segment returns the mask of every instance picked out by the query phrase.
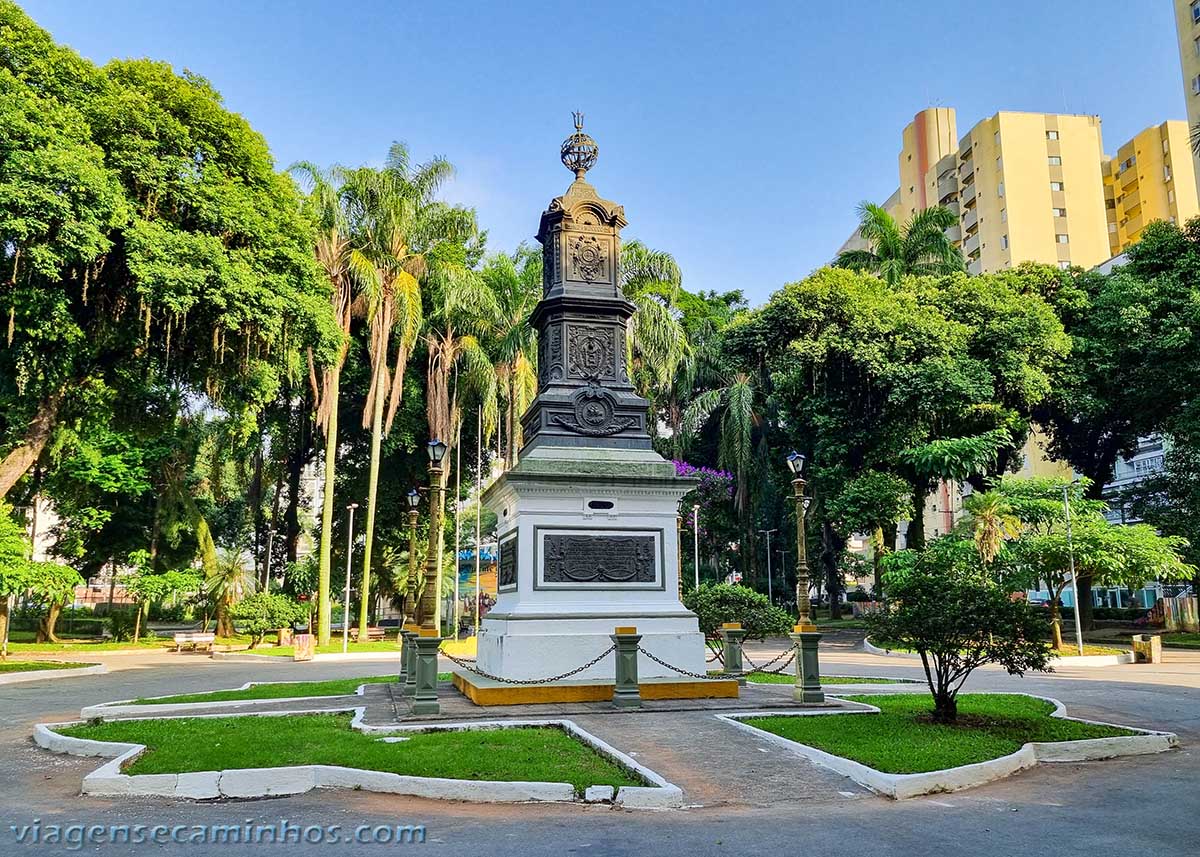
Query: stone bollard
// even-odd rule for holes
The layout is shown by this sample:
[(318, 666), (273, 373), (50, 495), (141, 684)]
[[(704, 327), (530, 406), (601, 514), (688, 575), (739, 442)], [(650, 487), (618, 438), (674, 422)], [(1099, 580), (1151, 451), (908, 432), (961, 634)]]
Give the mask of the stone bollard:
[(824, 704), (825, 698), (820, 682), (820, 673), (818, 651), (818, 643), (822, 635), (814, 630), (806, 630), (814, 626), (797, 625), (789, 636), (796, 649), (796, 674), (793, 695), (794, 700), (802, 704)]
[(403, 692), (407, 677), (408, 671), (408, 657), (410, 653), (409, 644), (407, 638), (407, 630), (402, 626), (398, 632), (398, 640), (400, 647), (400, 652), (398, 676), (397, 680)]
[(619, 708), (636, 708), (641, 706), (640, 688), (637, 669), (638, 645), (642, 637), (637, 632), (636, 627), (617, 627), (610, 637), (616, 646), (615, 659), (615, 685), (613, 699), (613, 706)]
[(1135, 663), (1141, 663), (1158, 664), (1162, 662), (1162, 650), (1161, 637), (1157, 635), (1145, 634), (1138, 634), (1132, 636), (1132, 647)]
[(735, 674), (739, 686), (746, 686), (746, 679), (744, 674), (742, 644), (748, 632), (742, 628), (741, 623), (723, 623), (720, 633), (723, 644), (723, 672), (727, 674)]
[(413, 696), (416, 688), (416, 656), (417, 648), (415, 642), (419, 628), (416, 624), (408, 623), (403, 627), (404, 642), (402, 650), (403, 669), (405, 677), (401, 695), (408, 696)]
[(412, 638), (415, 649), (415, 687), (413, 697), (412, 712), (419, 715), (440, 713), (440, 706), (438, 699), (438, 652), (443, 641), (435, 629), (422, 629)]

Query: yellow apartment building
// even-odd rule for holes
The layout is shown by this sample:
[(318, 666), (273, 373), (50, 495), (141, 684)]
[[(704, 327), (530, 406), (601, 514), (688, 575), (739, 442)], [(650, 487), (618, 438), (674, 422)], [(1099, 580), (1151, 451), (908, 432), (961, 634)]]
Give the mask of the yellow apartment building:
[(1188, 123), (1181, 120), (1171, 120), (1144, 130), (1118, 149), (1116, 155), (1104, 164), (1105, 199), (1110, 256), (1117, 256), (1140, 239), (1143, 228), (1157, 219), (1182, 224), (1200, 214), (1200, 195), (1197, 191), (1194, 157), (1190, 148)]
[[(1185, 97), (1187, 108), (1187, 127), (1195, 127), (1200, 121), (1200, 0), (1174, 0), (1176, 21)], [(1200, 159), (1193, 153), (1193, 174), (1200, 177)]]

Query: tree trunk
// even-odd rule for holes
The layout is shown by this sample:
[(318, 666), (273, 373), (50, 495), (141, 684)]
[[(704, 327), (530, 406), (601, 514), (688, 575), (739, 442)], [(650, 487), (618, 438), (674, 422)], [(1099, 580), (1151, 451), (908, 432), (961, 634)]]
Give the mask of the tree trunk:
[(300, 534), (299, 511), (301, 500), (301, 479), (304, 466), (310, 457), (310, 425), (306, 403), (302, 400), (297, 412), (297, 441), (288, 460), (288, 502), (284, 514), (284, 520), (287, 562), (292, 563), (297, 561), (298, 543)]
[(1082, 631), (1090, 631), (1094, 629), (1094, 619), (1092, 589), (1093, 585), (1093, 576), (1080, 574), (1077, 578), (1077, 587), (1078, 593), (1080, 626)]
[(337, 452), (339, 373), (332, 369), (328, 371), (328, 381), (325, 395), (330, 410), (325, 435), (323, 504), (319, 564), (317, 627), (318, 645), (327, 645), (330, 640), (331, 612), (330, 592), (333, 515), (335, 496), (335, 473)]
[(0, 463), (0, 500), (4, 499), (15, 484), (37, 461), (57, 423), (57, 417), (63, 394), (59, 391), (54, 393), (40, 403), (37, 411), (26, 429), (21, 443), (6, 455)]
[(935, 698), (935, 703), (932, 718), (934, 722), (944, 724), (955, 723), (957, 716), (957, 699), (947, 688), (939, 688)]
[(926, 544), (924, 525), (924, 519), (925, 495), (919, 490), (913, 490), (914, 515), (910, 521), (906, 535), (906, 548), (913, 550), (923, 550)]
[(133, 636), (133, 642), (135, 646), (138, 643), (140, 638), (142, 611), (141, 605), (137, 605), (136, 610), (134, 635)]
[(371, 429), (371, 452), (364, 532), (363, 562), (360, 589), (360, 600), (358, 624), (360, 634), (365, 640), (365, 631), (369, 623), (370, 585), (374, 529), (381, 451), (383, 412), (386, 400), (386, 351), (382, 350), (376, 369), (376, 380), (372, 385), (375, 396), (372, 406)]
[(873, 599), (878, 601), (883, 599), (882, 567), (881, 563), (884, 546), (884, 533), (882, 527), (877, 527), (873, 533), (872, 546), (873, 588)]
[(41, 618), (36, 638), (37, 643), (46, 642), (58, 643), (60, 641), (56, 634), (56, 624), (61, 613), (62, 607), (61, 603), (50, 603), (48, 607), (46, 616)]
[(1058, 597), (1051, 598), (1051, 619), (1052, 641), (1055, 650), (1059, 650), (1063, 647), (1061, 610)]
[(828, 522), (822, 524), (822, 547), (821, 560), (824, 570), (831, 619), (840, 619), (842, 615), (840, 599), (841, 585), (838, 563), (841, 554), (845, 547), (845, 540), (839, 536)]
[(7, 660), (7, 655), (8, 635), (10, 598), (7, 595), (0, 598), (0, 648), (0, 661)]

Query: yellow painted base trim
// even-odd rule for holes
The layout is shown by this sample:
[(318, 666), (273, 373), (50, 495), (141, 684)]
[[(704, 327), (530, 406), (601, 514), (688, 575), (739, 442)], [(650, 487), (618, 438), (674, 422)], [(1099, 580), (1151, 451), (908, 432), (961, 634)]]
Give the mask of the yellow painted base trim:
[[(584, 684), (480, 686), (474, 684), (463, 673), (455, 672), (452, 680), (455, 688), (476, 705), (491, 706), (611, 701), (613, 697), (614, 685), (610, 683)], [(739, 698), (739, 688), (736, 680), (697, 680), (689, 681), (641, 682), (640, 687), (641, 698), (649, 700), (718, 698)]]

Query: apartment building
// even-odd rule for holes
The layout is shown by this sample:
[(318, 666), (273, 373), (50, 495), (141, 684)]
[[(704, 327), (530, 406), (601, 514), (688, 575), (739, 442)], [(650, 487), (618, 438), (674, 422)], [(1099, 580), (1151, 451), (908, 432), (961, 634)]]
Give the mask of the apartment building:
[[(1188, 127), (1196, 127), (1200, 120), (1200, 0), (1174, 0), (1177, 31), (1185, 96)], [(1200, 158), (1193, 153), (1193, 175), (1200, 177)]]
[(1181, 120), (1173, 120), (1145, 129), (1119, 148), (1116, 155), (1103, 165), (1104, 189), (1110, 252), (1115, 257), (1140, 239), (1143, 228), (1152, 221), (1161, 220), (1182, 224), (1200, 214), (1200, 195), (1197, 191), (1195, 163), (1190, 147), (1188, 123)]

